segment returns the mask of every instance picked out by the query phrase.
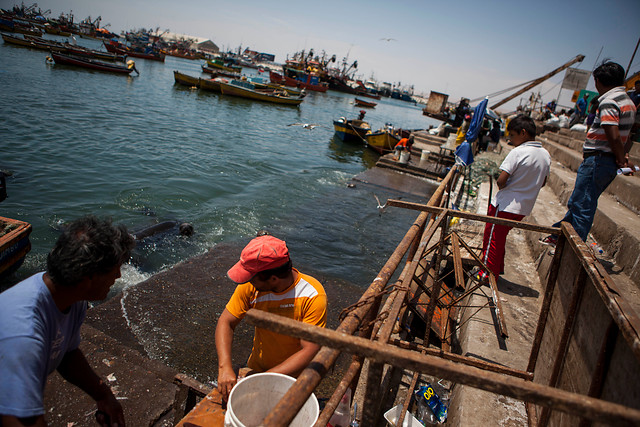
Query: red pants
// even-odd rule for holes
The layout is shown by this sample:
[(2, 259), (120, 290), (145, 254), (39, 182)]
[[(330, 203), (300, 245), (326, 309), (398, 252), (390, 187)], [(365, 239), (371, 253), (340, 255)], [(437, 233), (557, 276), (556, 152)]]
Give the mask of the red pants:
[[(482, 259), (489, 269), (497, 278), (504, 270), (505, 245), (507, 236), (512, 227), (501, 225), (486, 223), (484, 233)], [(502, 211), (496, 213), (496, 206), (490, 205), (486, 215), (513, 220), (520, 221), (526, 216)]]

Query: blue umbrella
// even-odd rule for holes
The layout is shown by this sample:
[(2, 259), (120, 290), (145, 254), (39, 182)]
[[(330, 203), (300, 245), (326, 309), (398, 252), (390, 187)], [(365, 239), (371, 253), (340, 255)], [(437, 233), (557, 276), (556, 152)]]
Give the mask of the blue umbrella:
[(485, 97), (475, 108), (473, 116), (467, 132), (465, 138), (471, 144), (477, 137), (483, 121), (486, 112), (486, 108), (488, 101), (488, 97)]
[(471, 147), (469, 143), (465, 140), (456, 148), (455, 153), (455, 157), (456, 163), (463, 166), (467, 166), (473, 163), (474, 159)]

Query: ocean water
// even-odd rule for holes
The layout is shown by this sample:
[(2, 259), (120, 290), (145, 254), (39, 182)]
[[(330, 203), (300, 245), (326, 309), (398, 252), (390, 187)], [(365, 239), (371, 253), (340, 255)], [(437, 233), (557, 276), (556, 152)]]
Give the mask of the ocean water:
[[(421, 201), (409, 196), (361, 186), (347, 187), (353, 176), (375, 165), (378, 155), (360, 144), (343, 143), (334, 137), (332, 120), (342, 116), (355, 119), (360, 108), (353, 106), (354, 96), (332, 91), (322, 94), (311, 91), (299, 107), (282, 106), (224, 96), (174, 85), (173, 69), (199, 76), (201, 62), (167, 56), (165, 63), (134, 58), (141, 76), (124, 76), (47, 63), (47, 52), (0, 44), (0, 169), (10, 173), (7, 183), (9, 197), (0, 204), (0, 215), (32, 223), (31, 250), (20, 270), (0, 284), (4, 288), (46, 267), (46, 257), (63, 224), (85, 214), (111, 217), (134, 232), (164, 221), (190, 222), (196, 231), (192, 237), (179, 236), (175, 228), (139, 242), (130, 265), (125, 266), (119, 287), (131, 286), (151, 275), (227, 241), (247, 242), (261, 229), (287, 240), (296, 265), (308, 265), (324, 274), (367, 287), (415, 218), (417, 213), (390, 208), (380, 215), (375, 198), (402, 197), (406, 200)], [(368, 110), (366, 118), (375, 129), (389, 122), (406, 129), (423, 129), (438, 123), (422, 115), (419, 106), (396, 100), (382, 98), (375, 109)], [(98, 49), (102, 44), (94, 40), (78, 39), (80, 44)], [(310, 131), (292, 123), (311, 123), (321, 125)]]

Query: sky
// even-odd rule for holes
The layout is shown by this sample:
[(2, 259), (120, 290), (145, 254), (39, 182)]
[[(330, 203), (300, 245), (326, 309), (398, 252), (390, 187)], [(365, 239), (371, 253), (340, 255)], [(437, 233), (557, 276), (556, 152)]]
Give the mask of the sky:
[[(427, 96), (431, 90), (448, 94), (450, 102), (456, 102), (462, 97), (477, 99), (543, 76), (581, 54), (586, 59), (572, 67), (590, 71), (604, 59), (614, 60), (627, 69), (640, 37), (640, 0), (541, 0), (535, 1), (471, 0), (445, 1), (423, 0), (325, 0), (312, 2), (304, 0), (241, 0), (220, 2), (216, 0), (41, 0), (36, 3), (44, 11), (50, 8), (52, 17), (72, 11), (76, 22), (88, 17), (102, 17), (101, 24), (113, 32), (142, 28), (166, 30), (210, 39), (222, 49), (246, 48), (276, 55), (276, 62), (282, 62), (296, 51), (313, 49), (317, 53), (335, 54), (339, 61), (346, 57), (349, 63), (358, 60), (357, 76), (414, 87), (415, 93)], [(539, 93), (545, 103), (559, 97), (559, 104), (571, 107), (571, 91), (561, 88), (564, 71), (497, 109), (504, 112), (510, 111), (530, 97), (531, 92)], [(640, 51), (631, 64), (629, 75), (640, 71)], [(489, 106), (505, 98), (513, 91), (490, 97)], [(10, 0), (0, 0), (0, 8), (8, 9), (19, 3)], [(586, 89), (595, 90), (592, 78)]]

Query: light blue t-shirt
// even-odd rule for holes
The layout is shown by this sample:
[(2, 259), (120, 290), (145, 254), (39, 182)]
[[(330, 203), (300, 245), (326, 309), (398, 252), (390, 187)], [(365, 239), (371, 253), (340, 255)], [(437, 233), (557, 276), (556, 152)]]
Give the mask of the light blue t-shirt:
[(80, 341), (80, 328), (86, 313), (86, 301), (74, 303), (64, 314), (57, 308), (50, 292), (43, 280), (43, 273), (37, 273), (0, 294), (0, 414), (15, 416), (21, 418), (41, 415), (45, 413), (43, 401), (44, 389), (48, 375), (56, 369), (67, 352), (78, 348)]

